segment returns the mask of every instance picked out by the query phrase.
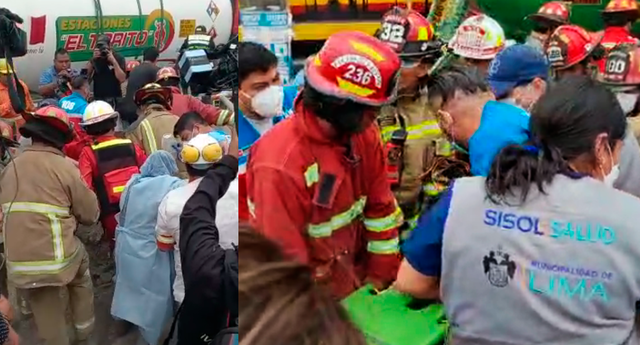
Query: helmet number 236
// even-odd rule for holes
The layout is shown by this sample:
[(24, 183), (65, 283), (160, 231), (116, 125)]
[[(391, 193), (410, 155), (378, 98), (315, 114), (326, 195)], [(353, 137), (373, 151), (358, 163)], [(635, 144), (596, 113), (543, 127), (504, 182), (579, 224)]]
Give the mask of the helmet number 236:
[(396, 23), (386, 22), (382, 24), (382, 31), (380, 34), (380, 40), (398, 44), (402, 43), (404, 39), (405, 30), (404, 26)]
[(348, 65), (347, 70), (344, 74), (344, 78), (346, 79), (362, 85), (368, 85), (373, 77), (372, 73), (354, 65)]

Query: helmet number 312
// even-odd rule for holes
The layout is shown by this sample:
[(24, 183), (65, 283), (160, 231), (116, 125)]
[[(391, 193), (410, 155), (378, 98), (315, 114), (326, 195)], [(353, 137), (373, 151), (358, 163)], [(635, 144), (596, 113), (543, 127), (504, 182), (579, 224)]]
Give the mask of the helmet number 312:
[(398, 44), (402, 43), (404, 39), (405, 30), (404, 26), (396, 23), (386, 22), (382, 24), (382, 31), (379, 36), (380, 40)]

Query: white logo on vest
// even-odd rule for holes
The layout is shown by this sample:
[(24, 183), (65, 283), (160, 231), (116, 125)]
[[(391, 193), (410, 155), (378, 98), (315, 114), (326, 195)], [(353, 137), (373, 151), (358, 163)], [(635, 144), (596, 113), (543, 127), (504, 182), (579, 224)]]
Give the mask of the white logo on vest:
[(508, 285), (509, 281), (513, 279), (516, 271), (516, 263), (510, 259), (510, 255), (500, 250), (495, 251), (490, 251), (489, 255), (483, 257), (484, 272), (487, 276), (490, 283), (494, 286), (502, 288)]

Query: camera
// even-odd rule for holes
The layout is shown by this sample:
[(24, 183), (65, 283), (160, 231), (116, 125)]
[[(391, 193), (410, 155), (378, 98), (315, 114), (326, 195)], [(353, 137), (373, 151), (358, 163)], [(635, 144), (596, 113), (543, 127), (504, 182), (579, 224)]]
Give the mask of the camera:
[(238, 36), (234, 36), (228, 43), (217, 46), (213, 51), (196, 50), (190, 51), (184, 51), (178, 61), (178, 65), (180, 69), (180, 74), (183, 84), (188, 84), (192, 95), (220, 93), (221, 91), (238, 89), (238, 59), (237, 50)]
[(27, 54), (27, 43), (26, 32), (16, 26), (17, 23), (21, 23), (24, 21), (20, 17), (5, 8), (0, 8), (0, 58), (19, 57), (23, 56)]
[(98, 49), (100, 53), (100, 57), (105, 58), (107, 57), (109, 52), (109, 48), (107, 44), (100, 42), (96, 44), (97, 48)]

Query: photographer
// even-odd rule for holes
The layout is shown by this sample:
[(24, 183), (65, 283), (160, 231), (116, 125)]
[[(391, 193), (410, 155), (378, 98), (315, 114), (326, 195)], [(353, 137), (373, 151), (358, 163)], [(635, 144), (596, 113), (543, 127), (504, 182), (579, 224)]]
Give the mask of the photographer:
[(45, 98), (61, 98), (56, 94), (62, 78), (62, 83), (69, 83), (72, 79), (80, 74), (77, 70), (71, 68), (71, 63), (68, 51), (63, 48), (60, 48), (55, 51), (53, 63), (54, 63), (51, 67), (42, 72), (39, 83), (38, 92)]
[(88, 62), (87, 66), (88, 74), (93, 84), (93, 92), (95, 100), (102, 100), (116, 107), (118, 99), (122, 97), (121, 83), (126, 80), (125, 65), (126, 63), (124, 57), (111, 49), (110, 42), (110, 37), (103, 35), (97, 38), (92, 60)]

